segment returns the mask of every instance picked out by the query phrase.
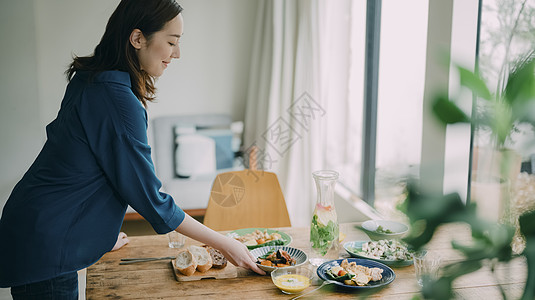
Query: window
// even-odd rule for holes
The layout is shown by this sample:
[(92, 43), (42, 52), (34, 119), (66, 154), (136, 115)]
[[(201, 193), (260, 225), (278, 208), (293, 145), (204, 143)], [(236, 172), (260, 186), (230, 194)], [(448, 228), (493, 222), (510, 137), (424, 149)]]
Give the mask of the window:
[[(475, 36), (477, 21), (477, 1), (468, 1), (461, 3), (454, 1), (441, 2), (430, 8), (429, 0), (395, 1), (370, 1), (381, 8), (380, 27), (380, 46), (377, 83), (378, 89), (376, 102), (377, 126), (373, 133), (376, 144), (374, 152), (375, 168), (367, 174), (362, 172), (362, 158), (367, 146), (362, 142), (365, 129), (363, 125), (365, 101), (374, 101), (365, 98), (365, 45), (371, 41), (365, 41), (367, 18), (365, 1), (351, 1), (350, 16), (338, 19), (346, 20), (350, 29), (349, 33), (331, 30), (337, 34), (346, 34), (349, 40), (348, 67), (336, 63), (343, 59), (344, 51), (342, 42), (329, 51), (338, 55), (331, 55), (329, 72), (324, 76), (330, 76), (331, 84), (323, 88), (333, 106), (328, 112), (335, 111), (327, 121), (327, 132), (337, 132), (327, 139), (327, 167), (339, 170), (342, 175), (339, 182), (358, 196), (363, 196), (362, 181), (371, 179), (375, 185), (375, 195), (365, 201), (374, 204), (375, 208), (388, 217), (395, 211), (395, 206), (402, 198), (405, 178), (410, 175), (418, 178), (423, 155), (424, 143), (433, 143), (433, 141), (423, 141), (423, 130), (428, 125), (424, 115), (425, 88), (427, 82), (435, 80), (427, 67), (430, 60), (438, 60), (440, 53), (428, 58), (428, 43), (440, 44), (443, 39), (428, 41), (428, 28), (447, 28), (446, 32), (452, 35), (452, 45), (450, 50), (456, 57), (473, 63), (475, 55)], [(454, 174), (458, 167), (446, 169), (444, 188), (458, 187), (456, 180), (462, 181), (465, 190), (468, 180), (469, 127), (458, 130), (451, 128), (443, 134), (444, 146), (439, 163), (451, 162), (453, 166), (465, 165), (462, 176)], [(428, 16), (431, 8), (436, 15), (442, 13), (441, 6), (452, 10), (453, 18), (444, 17), (440, 22)], [(459, 160), (455, 156), (461, 142), (464, 156)], [(462, 47), (467, 40), (471, 41), (470, 47)], [(448, 88), (447, 81), (440, 83)], [(342, 20), (336, 20), (341, 27)]]
[(387, 215), (391, 214), (395, 208), (395, 203), (399, 201), (404, 186), (401, 180), (408, 175), (418, 176), (421, 155), (422, 141), (422, 120), (425, 74), (427, 34), (427, 25), (428, 5), (427, 0), (416, 0), (412, 1), (383, 1), (381, 21), (381, 46), (379, 61), (379, 82), (377, 120), (377, 146), (376, 151), (375, 206), (377, 210)]
[[(481, 75), (489, 84), (492, 93), (500, 90), (500, 79), (509, 66), (522, 55), (535, 48), (535, 25), (532, 21), (535, 17), (535, 1), (531, 0), (522, 1), (508, 0), (483, 0), (481, 19), (479, 61), (479, 67)], [(531, 127), (521, 127), (513, 134), (507, 145), (520, 153), (524, 161), (528, 161), (535, 152), (535, 146), (530, 141), (534, 133)], [(487, 147), (491, 143), (489, 131), (479, 130), (476, 134), (476, 147)]]
[[(475, 129), (471, 183), (471, 201), (477, 203), (482, 215), (493, 220), (499, 220), (505, 216), (514, 221), (521, 214), (534, 208), (535, 198), (531, 192), (535, 185), (535, 177), (532, 172), (535, 167), (535, 158), (534, 127), (526, 123), (520, 124), (517, 119), (512, 130), (507, 133), (507, 137), (503, 145), (498, 141), (488, 128), (481, 127)], [(479, 51), (479, 70), (481, 75), (487, 83), (492, 93), (499, 93), (504, 89), (503, 84), (508, 72), (517, 60), (535, 49), (535, 26), (533, 22), (535, 15), (535, 1), (531, 0), (518, 1), (512, 0), (482, 0)], [(513, 251), (519, 254), (524, 246), (518, 230), (513, 240)], [(501, 159), (506, 155), (511, 158), (508, 174), (503, 174), (501, 170), (502, 164)], [(487, 101), (477, 100), (475, 114), (481, 114), (485, 110)], [(495, 150), (498, 144), (506, 149)]]
[(327, 113), (326, 118), (327, 130), (325, 158), (327, 168), (338, 170), (341, 175), (340, 182), (355, 194), (360, 195), (363, 118), (364, 68), (366, 13), (366, 1), (336, 1), (328, 4), (325, 14), (325, 31), (330, 33), (327, 38), (332, 39), (323, 44), (330, 45), (322, 52), (324, 56), (322, 68), (322, 89), (325, 99), (329, 99), (326, 109)]
[[(399, 195), (399, 187), (398, 182), (400, 178), (418, 169), (421, 147), (422, 105), (425, 69), (425, 61), (427, 22), (427, 0), (417, 0), (410, 3), (394, 1), (384, 1), (382, 7), (380, 43), (377, 122), (376, 183), (376, 195), (381, 199), (393, 191)], [(347, 18), (327, 18), (326, 24), (334, 27), (329, 32), (348, 37), (348, 44), (340, 42), (331, 45), (332, 58), (325, 74), (331, 78), (330, 84), (325, 87), (331, 106), (325, 110), (330, 113), (327, 122), (329, 127), (327, 132), (335, 133), (328, 137), (326, 162), (328, 167), (340, 171), (342, 184), (356, 195), (362, 196), (361, 180), (370, 175), (361, 173), (361, 163), (363, 150), (364, 87), (366, 16), (366, 1), (350, 1), (350, 8), (339, 7), (338, 16), (350, 14)], [(343, 47), (349, 47), (347, 62), (342, 61), (344, 53)], [(343, 26), (349, 26), (349, 32), (342, 30)], [(382, 202), (378, 201), (374, 204), (381, 206)], [(414, 17), (407, 18), (408, 14)]]

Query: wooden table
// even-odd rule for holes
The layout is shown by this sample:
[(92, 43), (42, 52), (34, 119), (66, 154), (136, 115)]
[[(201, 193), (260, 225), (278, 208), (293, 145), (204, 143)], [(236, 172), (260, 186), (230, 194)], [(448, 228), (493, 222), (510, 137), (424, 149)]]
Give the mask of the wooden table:
[[(289, 295), (283, 294), (272, 282), (270, 276), (261, 276), (249, 271), (243, 272), (245, 277), (226, 279), (204, 279), (199, 281), (183, 282), (176, 282), (170, 261), (147, 262), (128, 265), (119, 265), (120, 258), (172, 256), (178, 250), (168, 248), (166, 235), (152, 235), (150, 236), (129, 237), (131, 243), (117, 251), (108, 253), (87, 270), (87, 286), (86, 295), (87, 299), (102, 299), (106, 298), (123, 299), (263, 299), (291, 299)], [(462, 277), (454, 283), (455, 294), (458, 299), (501, 299), (496, 280), (488, 268)], [(410, 299), (419, 293), (419, 287), (416, 282), (413, 266), (393, 268), (396, 278), (392, 283), (380, 289), (371, 291), (369, 298), (392, 299)], [(515, 259), (508, 264), (499, 265), (496, 272), (504, 289), (510, 299), (519, 299), (522, 293), (526, 279), (526, 260), (522, 257)], [(469, 241), (471, 232), (467, 226), (457, 224), (441, 227), (427, 249), (439, 252), (446, 263), (460, 259), (459, 255), (451, 249), (450, 242), (453, 236), (458, 241)], [(300, 299), (327, 299), (356, 298), (365, 295), (361, 292), (348, 292), (332, 286), (327, 286)], [(308, 252), (310, 248), (309, 243), (309, 228), (279, 228), (293, 237), (292, 246)], [(367, 235), (355, 228), (355, 224), (341, 224), (341, 231), (348, 232), (345, 241), (358, 240), (368, 240)], [(186, 244), (198, 244), (195, 240), (188, 239)], [(340, 257), (349, 257), (342, 248)]]

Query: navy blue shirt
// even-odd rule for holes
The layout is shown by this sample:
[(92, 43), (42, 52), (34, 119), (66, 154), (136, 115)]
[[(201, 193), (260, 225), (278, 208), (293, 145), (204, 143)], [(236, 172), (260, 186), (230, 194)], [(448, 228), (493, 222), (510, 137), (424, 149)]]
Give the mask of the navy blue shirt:
[(129, 73), (118, 71), (105, 71), (91, 77), (89, 72), (77, 72), (67, 87), (57, 118), (46, 127), (47, 140), (39, 155), (12, 192), (4, 208), (0, 222), (0, 287), (16, 286), (44, 280), (84, 268), (94, 263), (114, 246), (128, 205), (132, 207), (151, 223), (156, 232), (165, 233), (177, 228), (184, 219), (184, 213), (175, 203), (170, 195), (160, 192), (161, 183), (156, 177), (150, 154), (151, 150), (147, 142), (147, 112), (132, 92)]

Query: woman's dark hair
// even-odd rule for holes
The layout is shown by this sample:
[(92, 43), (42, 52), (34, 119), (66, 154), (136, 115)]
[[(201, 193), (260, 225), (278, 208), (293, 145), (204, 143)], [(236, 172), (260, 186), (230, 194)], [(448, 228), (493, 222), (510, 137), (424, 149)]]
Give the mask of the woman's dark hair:
[(148, 41), (155, 32), (161, 30), (167, 22), (173, 19), (182, 11), (182, 7), (174, 0), (122, 0), (111, 16), (107, 24), (105, 32), (100, 42), (96, 47), (92, 55), (83, 57), (74, 57), (73, 61), (65, 72), (69, 81), (73, 78), (75, 71), (90, 71), (95, 73), (107, 70), (119, 70), (129, 72), (133, 92), (143, 105), (147, 106), (147, 101), (153, 101), (155, 91), (154, 78), (141, 69), (135, 50), (129, 40), (131, 32), (135, 29), (139, 29)]

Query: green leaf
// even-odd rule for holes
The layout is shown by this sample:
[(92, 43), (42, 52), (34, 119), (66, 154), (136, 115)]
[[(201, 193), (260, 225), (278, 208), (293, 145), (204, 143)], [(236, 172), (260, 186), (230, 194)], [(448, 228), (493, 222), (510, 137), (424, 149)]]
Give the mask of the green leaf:
[(526, 240), (526, 246), (523, 253), (527, 260), (528, 273), (525, 286), (524, 293), (521, 299), (523, 300), (534, 299), (535, 297), (535, 211), (532, 211), (525, 213), (519, 217), (519, 223), (521, 232), (524, 236)]
[(433, 236), (434, 232), (438, 226), (437, 225), (433, 225), (427, 224), (425, 227), (424, 231), (417, 235), (413, 235), (412, 232), (406, 237), (402, 239), (402, 240), (406, 243), (411, 246), (410, 247), (416, 251), (423, 247), (426, 244), (430, 241)]
[[(471, 218), (466, 216), (466, 208), (458, 194), (439, 195), (423, 194), (419, 191), (417, 185), (413, 182), (409, 182), (407, 186), (407, 197), (402, 206), (406, 208), (405, 212), (411, 223), (411, 230), (408, 236), (403, 240), (416, 250), (417, 250), (431, 240), (435, 230), (440, 224), (465, 220)], [(420, 224), (417, 226), (413, 225)]]
[(523, 56), (514, 63), (514, 67), (509, 74), (503, 94), (504, 101), (510, 106), (515, 121), (520, 122), (530, 122), (535, 127), (535, 51), (531, 51)]
[(317, 215), (314, 215), (312, 221), (310, 235), (310, 240), (312, 243), (312, 248), (318, 251), (321, 255), (325, 255), (328, 251), (332, 245), (339, 233), (338, 231), (338, 227), (333, 221), (329, 220), (328, 224), (325, 226), (319, 222)]
[(493, 131), (496, 135), (498, 139), (499, 145), (504, 145), (507, 138), (510, 134), (513, 128), (515, 120), (514, 120), (511, 108), (506, 103), (502, 102), (497, 102), (494, 106), (494, 118)]
[(489, 232), (489, 237), (493, 251), (492, 256), (498, 258), (499, 261), (509, 261), (512, 257), (512, 250), (511, 245), (513, 238), (515, 230), (513, 227), (505, 225), (500, 225), (492, 228)]
[(336, 279), (337, 275), (336, 277), (332, 272), (331, 269), (328, 269), (325, 273), (327, 277), (331, 280), (336, 280)]
[(458, 250), (464, 254), (467, 257), (474, 260), (481, 259), (485, 258), (489, 256), (487, 252), (489, 244), (482, 240), (476, 240), (470, 245), (463, 245), (458, 243), (454, 241), (452, 241), (452, 248)]
[(356, 276), (348, 272), (345, 275), (339, 276), (337, 274), (333, 274), (331, 269), (330, 269), (325, 272), (325, 273), (329, 279), (334, 280), (341, 282), (344, 282), (345, 280), (349, 280)]
[(447, 97), (443, 96), (438, 96), (433, 104), (432, 109), (436, 117), (444, 123), (447, 124), (462, 123), (466, 123), (471, 122), (469, 118), (454, 102), (450, 101)]
[(529, 237), (531, 238), (535, 238), (535, 211), (531, 211), (523, 214), (519, 217), (519, 221), (520, 229), (521, 233), (527, 238)]
[(424, 299), (447, 300), (455, 298), (452, 291), (452, 280), (449, 278), (444, 278), (444, 277), (434, 281), (424, 278), (424, 282), (422, 290), (422, 294)]
[(275, 252), (275, 249), (269, 251), (263, 255), (257, 258), (266, 259), (267, 259), (267, 257)]
[(483, 266), (481, 260), (464, 260), (450, 264), (443, 267), (443, 273), (445, 278), (449, 278), (453, 281), (455, 279), (466, 274), (468, 274), (478, 270)]
[(468, 88), (477, 96), (490, 101), (492, 96), (487, 86), (483, 80), (479, 76), (468, 70), (462, 67), (458, 67), (460, 78), (461, 85), (462, 85)]
[(512, 106), (519, 104), (524, 104), (535, 99), (535, 58), (531, 52), (527, 57), (523, 58), (516, 62), (513, 69), (508, 76), (504, 93), (504, 99)]
[(456, 249), (463, 253), (467, 260), (473, 261), (496, 258), (500, 261), (509, 261), (512, 257), (512, 251), (511, 244), (514, 233), (514, 229), (504, 226), (496, 226), (491, 230), (486, 232), (486, 234), (479, 234), (473, 238), (472, 244), (468, 245), (460, 244), (454, 241), (452, 243), (452, 248)]
[(452, 212), (448, 206), (454, 206), (453, 210), (461, 210), (465, 208), (458, 196), (448, 195), (444, 196), (440, 195), (434, 195), (427, 193), (420, 192), (420, 188), (415, 181), (409, 181), (407, 184), (407, 196), (403, 205), (406, 209), (405, 212), (411, 221), (412, 222), (420, 220), (427, 220), (428, 223), (433, 223), (436, 219), (440, 219), (446, 216), (447, 214)]
[(528, 300), (535, 299), (535, 241), (532, 235), (530, 238), (526, 237), (526, 247), (523, 253), (527, 260), (527, 267), (528, 273), (524, 290), (524, 293), (521, 299), (524, 300)]

